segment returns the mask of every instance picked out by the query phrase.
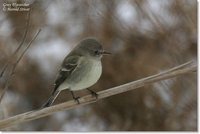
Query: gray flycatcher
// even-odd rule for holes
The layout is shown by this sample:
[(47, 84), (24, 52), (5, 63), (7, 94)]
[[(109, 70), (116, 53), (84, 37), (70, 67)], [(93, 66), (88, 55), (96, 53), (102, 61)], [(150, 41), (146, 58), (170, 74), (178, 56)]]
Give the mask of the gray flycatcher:
[(99, 79), (102, 73), (102, 66), (101, 59), (104, 54), (111, 54), (108, 52), (104, 51), (101, 44), (94, 38), (86, 38), (78, 43), (78, 44), (65, 58), (62, 64), (57, 78), (55, 82), (55, 86), (53, 91), (50, 97), (47, 102), (43, 105), (43, 107), (47, 107), (51, 105), (61, 91), (66, 89), (70, 91), (74, 100), (79, 104), (79, 98), (81, 97), (75, 97), (74, 92), (75, 91), (86, 89), (91, 92), (91, 94), (97, 98), (97, 93), (87, 88), (95, 84)]

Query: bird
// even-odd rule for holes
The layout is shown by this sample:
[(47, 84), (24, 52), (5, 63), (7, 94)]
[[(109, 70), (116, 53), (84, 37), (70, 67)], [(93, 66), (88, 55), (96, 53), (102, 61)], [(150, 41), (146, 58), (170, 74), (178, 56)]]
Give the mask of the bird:
[(101, 60), (103, 56), (103, 55), (107, 55), (111, 54), (111, 53), (104, 50), (101, 43), (95, 38), (93, 37), (89, 37), (80, 41), (77, 45), (64, 59), (62, 63), (56, 79), (55, 81), (54, 88), (51, 94), (51, 95), (47, 101), (43, 106), (44, 107), (42, 108), (51, 106), (54, 101), (62, 90), (69, 90), (74, 100), (79, 104), (80, 104), (79, 99), (81, 97), (76, 97), (73, 91), (77, 91), (86, 89), (97, 99), (98, 95), (97, 93), (89, 89), (89, 87), (90, 87), (96, 83), (99, 79), (102, 73), (102, 64)]

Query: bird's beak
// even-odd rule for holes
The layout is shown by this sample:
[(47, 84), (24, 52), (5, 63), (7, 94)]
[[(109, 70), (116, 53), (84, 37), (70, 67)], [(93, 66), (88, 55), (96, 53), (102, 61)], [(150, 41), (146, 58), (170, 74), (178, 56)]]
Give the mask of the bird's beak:
[(111, 53), (104, 50), (101, 52), (101, 54), (106, 55), (110, 55)]

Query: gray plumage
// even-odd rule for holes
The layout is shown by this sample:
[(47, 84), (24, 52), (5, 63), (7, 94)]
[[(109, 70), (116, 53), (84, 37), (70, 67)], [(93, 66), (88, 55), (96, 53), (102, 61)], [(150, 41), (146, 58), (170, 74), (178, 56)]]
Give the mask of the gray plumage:
[[(55, 82), (55, 86), (50, 98), (48, 100), (44, 105), (43, 107), (47, 107), (51, 105), (54, 101), (60, 92), (61, 91), (66, 89), (70, 90), (74, 99), (78, 99), (77, 100), (79, 104), (78, 98), (74, 97), (73, 91), (77, 91), (80, 90), (85, 89), (93, 85), (97, 82), (101, 75), (102, 71), (101, 59), (103, 54), (111, 54), (109, 53), (104, 51), (101, 44), (95, 39), (93, 38), (89, 38), (82, 40), (65, 58), (62, 64), (58, 75)], [(94, 91), (89, 90), (92, 92)]]

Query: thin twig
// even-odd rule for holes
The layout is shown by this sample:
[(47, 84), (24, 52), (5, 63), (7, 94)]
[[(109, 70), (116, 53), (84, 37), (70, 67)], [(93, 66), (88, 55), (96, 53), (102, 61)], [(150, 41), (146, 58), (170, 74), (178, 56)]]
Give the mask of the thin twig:
[(13, 66), (12, 72), (12, 76), (14, 74), (16, 66), (17, 66), (20, 60), (21, 60), (25, 53), (31, 45), (32, 43), (37, 37), (41, 31), (41, 29), (39, 29), (37, 33), (36, 33), (34, 37), (29, 43), (26, 48), (22, 53)]
[(8, 60), (4, 66), (1, 72), (0, 77), (0, 79), (3, 75), (8, 66), (13, 59), (14, 57), (18, 52), (24, 43), (29, 29), (30, 20), (31, 8), (27, 15), (27, 19), (26, 26), (23, 36), (22, 40), (19, 45), (18, 47), (14, 52), (9, 58)]
[(18, 64), (24, 55), (25, 53), (31, 45), (32, 43), (37, 37), (41, 30), (42, 29), (39, 29), (35, 36), (33, 38), (29, 43), (25, 49), (19, 57), (12, 67), (11, 71), (6, 80), (5, 86), (1, 92), (0, 97), (0, 103), (2, 99), (5, 93), (5, 92), (7, 89), (11, 80), (11, 77), (14, 75), (15, 71), (16, 68)]
[[(152, 84), (159, 81), (171, 78), (184, 74), (193, 72), (197, 70), (197, 65), (195, 61), (191, 61), (163, 72), (135, 81), (122, 85), (105, 90), (98, 92), (98, 100), (101, 99), (125, 92), (142, 87), (146, 85)], [(81, 98), (80, 99), (80, 103), (79, 105), (74, 101), (73, 100), (60, 104), (49, 107), (42, 109), (31, 111), (14, 116), (0, 121), (0, 129), (4, 129), (10, 127), (14, 125), (33, 120), (44, 117), (63, 110), (67, 110), (81, 106), (92, 103), (96, 101), (95, 97), (91, 96), (92, 95), (88, 95)]]

